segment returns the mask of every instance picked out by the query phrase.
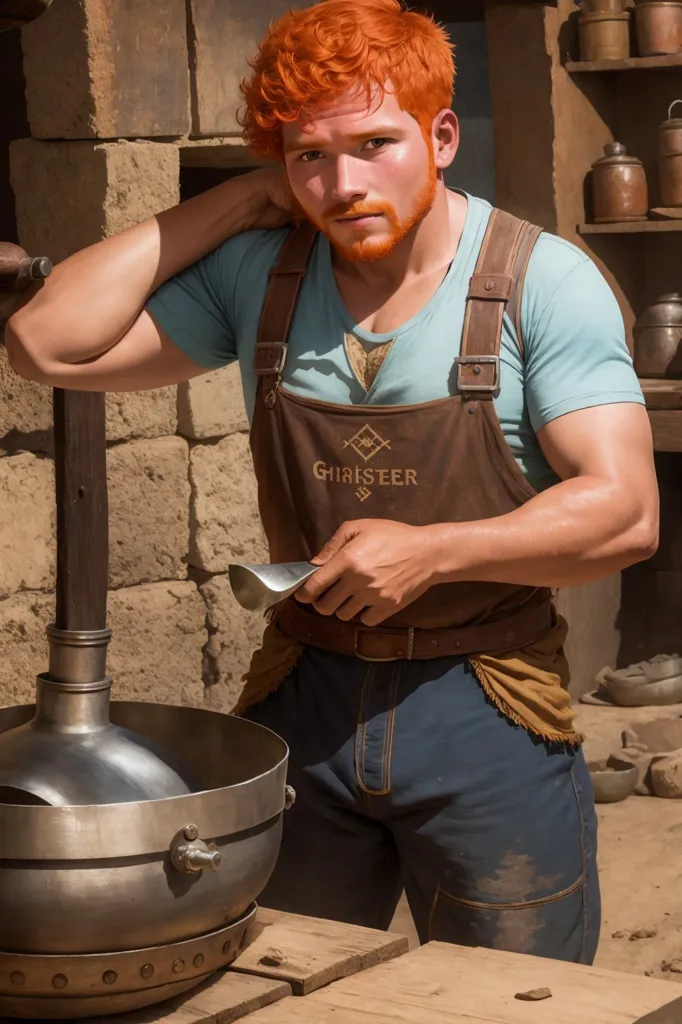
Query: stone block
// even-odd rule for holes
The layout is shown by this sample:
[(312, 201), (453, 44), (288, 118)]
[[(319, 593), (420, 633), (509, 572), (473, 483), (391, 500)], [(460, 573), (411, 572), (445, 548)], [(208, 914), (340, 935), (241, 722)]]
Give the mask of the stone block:
[(247, 431), (249, 427), (245, 408), (241, 378), (238, 364), (234, 363), (228, 366), (191, 380), (178, 386), (178, 430), (185, 437), (198, 440), (224, 436), (240, 431)]
[[(248, 60), (254, 56), (271, 20), (277, 19), (292, 6), (286, 0), (189, 0), (192, 27), (189, 36), (193, 102), (192, 119), (192, 135), (225, 135), (241, 131), (236, 114), (243, 103), (238, 84), (249, 73)], [(300, 3), (293, 6), (308, 6)]]
[(56, 263), (74, 252), (122, 230), (179, 203), (179, 149), (170, 143), (116, 141), (103, 143), (81, 142), (42, 142), (31, 139), (16, 140), (10, 147), (11, 181), (15, 196), (18, 233), (21, 245), (32, 255), (47, 255)]
[(0, 459), (0, 598), (22, 590), (38, 590), (50, 588), (54, 584), (55, 562), (55, 514), (54, 469), (51, 460), (24, 453)]
[(260, 645), (265, 624), (263, 614), (246, 611), (238, 604), (232, 593), (227, 576), (221, 575), (213, 578), (199, 587), (207, 607), (209, 640), (205, 651), (204, 670), (204, 681), (207, 687), (206, 694), (207, 703), (216, 710), (228, 712), (232, 710), (242, 690), (242, 677), (248, 668), (253, 651)]
[(175, 434), (177, 429), (177, 389), (173, 386), (141, 392), (107, 393), (106, 401), (107, 438), (111, 441), (158, 437)]
[(110, 548), (109, 581), (114, 588), (166, 579), (183, 579), (186, 575), (186, 561), (189, 537), (189, 517), (188, 446), (182, 438), (166, 437), (153, 440), (134, 441), (114, 447), (108, 453)]
[(54, 619), (54, 596), (46, 593), (27, 592), (17, 594), (0, 601), (0, 662), (2, 669), (0, 691), (0, 707), (32, 703), (35, 695), (35, 677), (40, 672), (46, 671), (48, 666), (48, 651), (45, 628)]
[(189, 82), (185, 0), (161, 0), (133, 3), (128, 0), (59, 0), (22, 32), (28, 118), (34, 138), (57, 139), (115, 138), (183, 135), (189, 130)]
[(52, 388), (28, 381), (18, 375), (9, 367), (5, 348), (0, 346), (0, 454), (14, 451), (18, 448), (45, 451), (52, 450)]
[(225, 572), (232, 561), (255, 562), (267, 560), (267, 552), (257, 506), (256, 484), (247, 435), (237, 433), (225, 438), (216, 444), (195, 445), (190, 454), (190, 479), (192, 487), (190, 518), (190, 564), (210, 572)]
[(205, 606), (194, 582), (162, 582), (122, 589), (109, 594), (108, 619), (113, 634), (108, 657), (108, 669), (114, 681), (113, 694), (114, 699), (128, 699), (162, 703), (201, 706), (204, 700), (204, 687), (202, 679), (202, 652), (207, 639)]

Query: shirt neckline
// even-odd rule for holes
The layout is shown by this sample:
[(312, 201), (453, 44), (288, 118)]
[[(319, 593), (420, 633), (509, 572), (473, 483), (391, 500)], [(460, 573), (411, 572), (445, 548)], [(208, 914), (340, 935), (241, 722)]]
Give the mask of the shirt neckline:
[(467, 199), (467, 209), (462, 232), (456, 252), (440, 284), (427, 303), (408, 320), (394, 330), (379, 334), (365, 330), (356, 323), (347, 308), (340, 294), (334, 273), (331, 257), (331, 244), (326, 236), (320, 235), (320, 252), (321, 270), (328, 280), (332, 305), (343, 326), (343, 330), (369, 343), (380, 344), (398, 338), (410, 330), (442, 302), (449, 283), (460, 270), (469, 257), (472, 242), (475, 237), (480, 219), (480, 212), (475, 198), (462, 190), (449, 188)]

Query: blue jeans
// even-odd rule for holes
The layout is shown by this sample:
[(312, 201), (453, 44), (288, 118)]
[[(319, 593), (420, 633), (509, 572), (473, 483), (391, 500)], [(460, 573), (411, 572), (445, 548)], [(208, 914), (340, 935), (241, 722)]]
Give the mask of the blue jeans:
[(401, 893), (405, 890), (421, 941), (435, 940), (500, 949), (589, 964), (594, 960), (600, 930), (600, 896), (596, 865), (597, 827), (591, 782), (581, 750), (543, 741), (509, 721), (490, 703), (466, 660), (451, 658), (423, 662), (372, 663), (308, 648), (294, 672), (275, 693), (243, 715), (277, 732), (290, 746), (289, 780), (298, 794), (294, 807), (286, 813), (281, 853), (274, 873), (260, 901), (265, 906), (382, 929), (388, 928)]

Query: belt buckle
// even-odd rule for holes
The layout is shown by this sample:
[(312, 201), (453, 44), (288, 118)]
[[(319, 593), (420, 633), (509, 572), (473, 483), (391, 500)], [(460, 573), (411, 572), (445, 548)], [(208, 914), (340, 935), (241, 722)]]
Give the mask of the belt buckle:
[(384, 658), (367, 656), (360, 653), (359, 646), (359, 638), (361, 632), (369, 632), (371, 631), (357, 626), (354, 628), (353, 647), (353, 655), (361, 660), (372, 663), (381, 663), (392, 662), (398, 660), (412, 660), (414, 644), (414, 627), (406, 627), (406, 650), (404, 655), (393, 656)]
[[(498, 390), (500, 379), (500, 360), (499, 356), (493, 355), (484, 355), (480, 356), (459, 356), (455, 359), (457, 366), (457, 387), (459, 391), (466, 392), (482, 392), (493, 393)], [(464, 384), (461, 379), (461, 369), (463, 365), (470, 365), (472, 364), (492, 364), (494, 368), (494, 379), (492, 384), (473, 384), (475, 383)]]

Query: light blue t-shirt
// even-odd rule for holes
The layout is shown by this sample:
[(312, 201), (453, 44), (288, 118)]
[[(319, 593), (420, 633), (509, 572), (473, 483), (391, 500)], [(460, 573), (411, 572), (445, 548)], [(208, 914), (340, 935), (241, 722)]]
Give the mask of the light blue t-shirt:
[[(537, 243), (528, 267), (521, 307), (524, 354), (520, 353), (511, 321), (505, 315), (501, 348), (501, 378), (495, 408), (506, 439), (529, 482), (539, 491), (557, 481), (537, 442), (535, 432), (561, 414), (604, 404), (644, 401), (625, 341), (622, 317), (614, 295), (593, 262), (575, 246), (555, 236), (543, 233)], [(492, 208), (487, 202), (467, 195), (468, 209), (459, 248), (440, 287), (428, 303), (399, 329), (379, 336), (357, 327), (344, 305), (333, 276), (329, 241), (319, 235), (301, 292), (290, 335), (282, 385), (299, 395), (338, 404), (408, 405), (442, 398), (454, 393), (453, 363), (459, 352), (467, 290)], [(289, 229), (249, 232), (234, 237), (158, 289), (147, 306), (164, 332), (198, 365), (212, 370), (239, 359), (248, 415), (252, 416), (257, 382), (252, 370), (258, 326), (271, 268)], [(395, 339), (369, 391), (356, 378), (347, 356), (344, 335), (355, 334), (366, 347)]]

